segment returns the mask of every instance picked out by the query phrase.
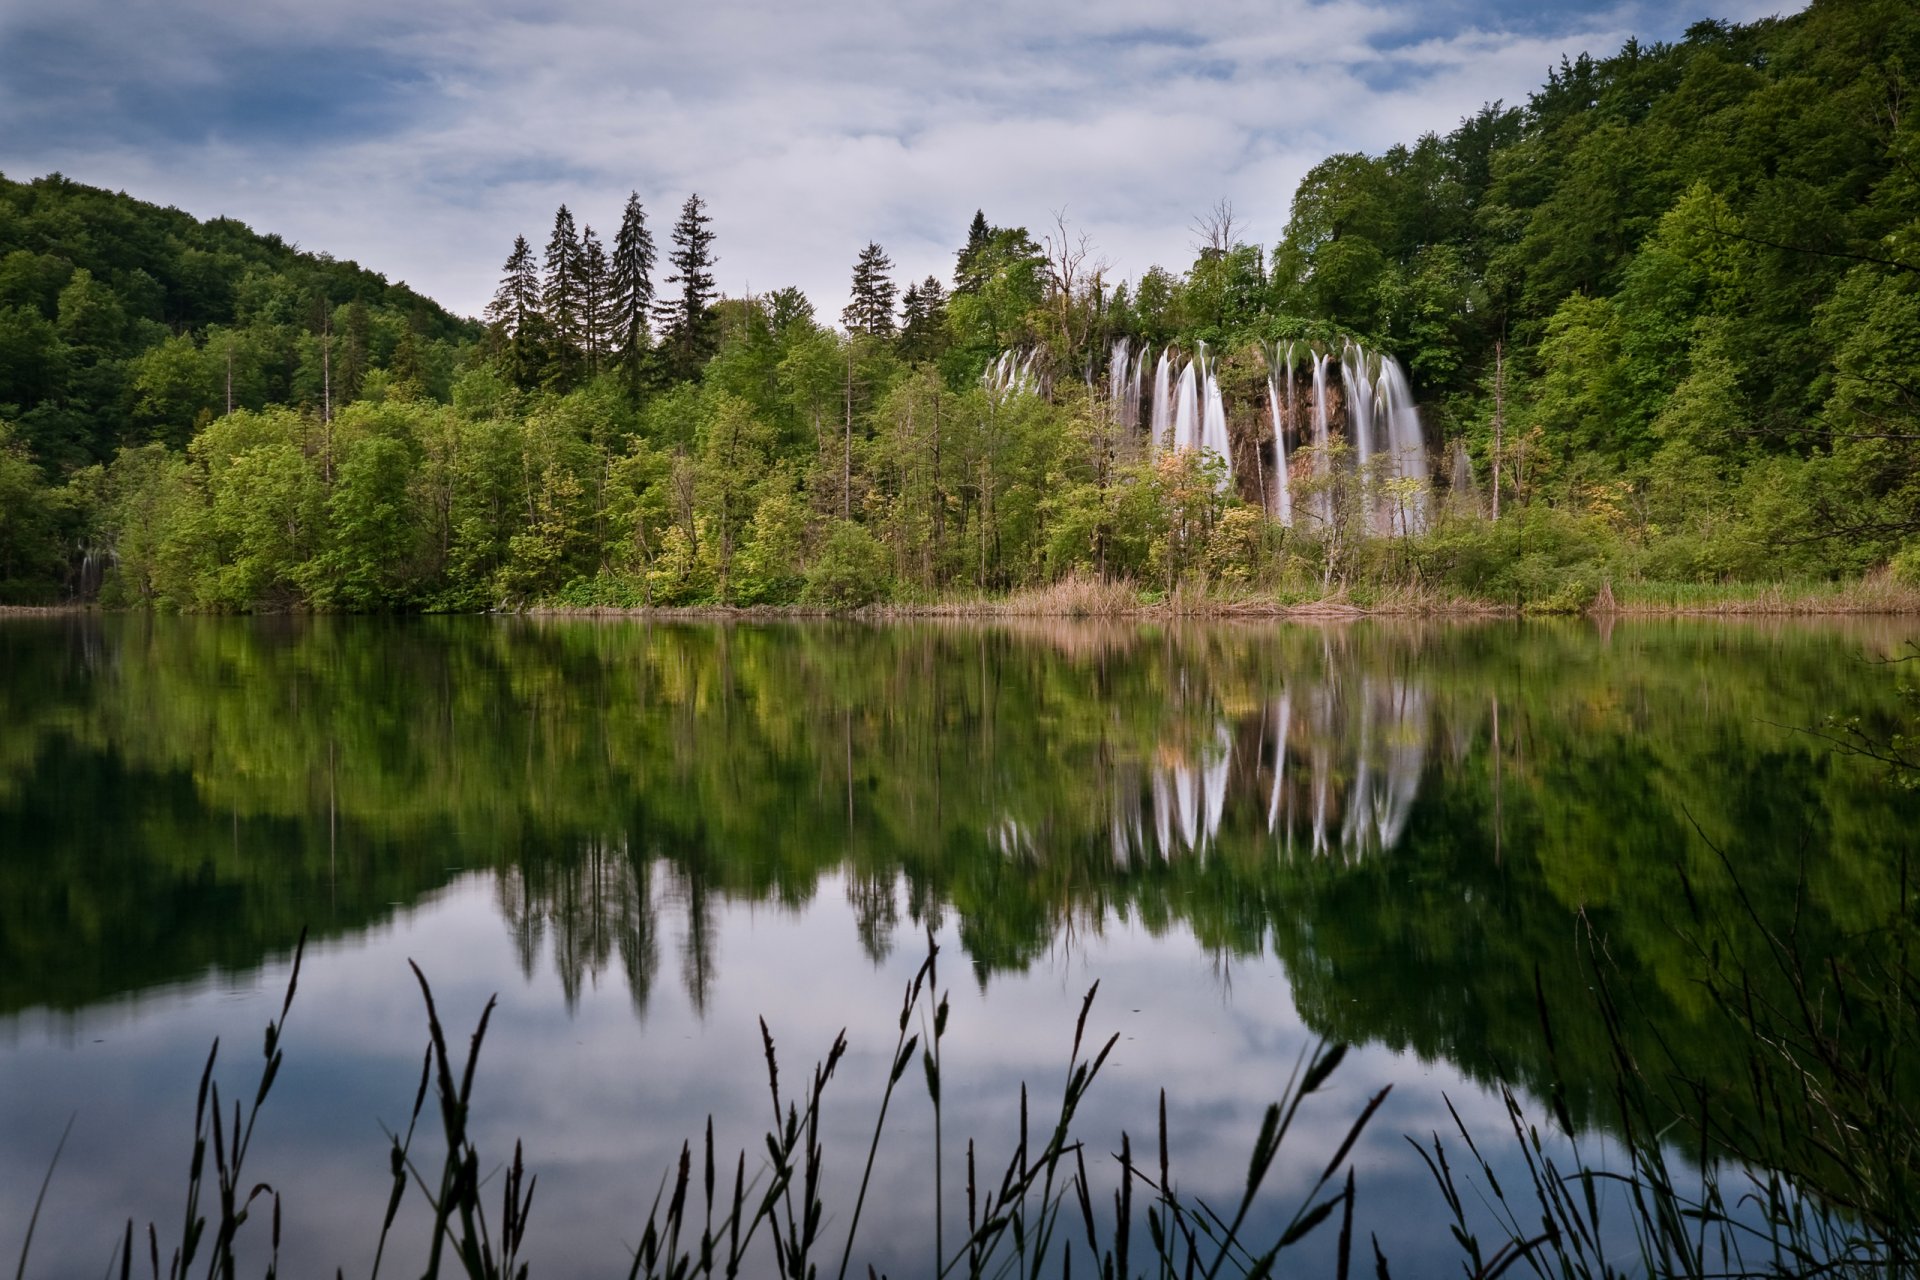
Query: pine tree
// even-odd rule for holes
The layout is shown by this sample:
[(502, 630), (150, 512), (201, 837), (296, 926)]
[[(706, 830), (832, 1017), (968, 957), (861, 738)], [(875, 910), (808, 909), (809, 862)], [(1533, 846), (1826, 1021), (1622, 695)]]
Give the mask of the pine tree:
[(776, 336), (784, 335), (794, 326), (812, 324), (814, 312), (812, 304), (797, 287), (787, 286), (774, 291), (767, 300), (771, 325)]
[(946, 294), (939, 281), (930, 275), (919, 286), (909, 286), (904, 298), (900, 350), (900, 355), (911, 363), (937, 358), (946, 348)]
[(651, 345), (647, 318), (655, 300), (651, 274), (655, 259), (655, 245), (646, 224), (644, 208), (636, 193), (630, 193), (616, 238), (609, 285), (609, 338), (614, 355), (631, 381), (637, 378), (642, 356)]
[(568, 208), (563, 203), (556, 212), (553, 230), (545, 254), (545, 277), (542, 301), (553, 341), (552, 361), (547, 373), (549, 381), (569, 382), (581, 362), (583, 292), (583, 255), (574, 220)]
[(671, 374), (678, 379), (694, 379), (715, 346), (711, 303), (716, 283), (711, 269), (717, 261), (710, 250), (714, 237), (698, 193), (689, 196), (671, 234), (675, 249), (667, 256), (676, 273), (666, 277), (665, 284), (680, 286), (677, 294), (656, 307)]
[(517, 236), (512, 250), (503, 268), (503, 278), (484, 316), (493, 328), (492, 346), (505, 363), (507, 374), (520, 386), (531, 386), (536, 382), (544, 362), (543, 348), (546, 325), (542, 313), (538, 273), (530, 245), (523, 236)]
[(581, 333), (588, 377), (598, 373), (609, 347), (609, 324), (611, 313), (611, 288), (608, 259), (592, 226), (583, 227), (581, 243)]
[(850, 301), (840, 317), (850, 332), (861, 332), (878, 337), (891, 337), (895, 331), (894, 303), (895, 286), (889, 275), (893, 265), (878, 243), (870, 242), (860, 254), (853, 269)]
[(529, 320), (540, 310), (540, 291), (538, 277), (530, 246), (523, 236), (517, 236), (510, 254), (503, 267), (503, 277), (494, 297), (485, 312), (485, 319), (508, 337), (516, 336), (528, 326)]
[(958, 252), (954, 279), (956, 294), (977, 293), (984, 283), (987, 264), (982, 260), (992, 241), (992, 230), (984, 217), (983, 211), (977, 209), (969, 228), (967, 244)]
[(398, 399), (416, 399), (425, 393), (427, 373), (417, 330), (418, 317), (410, 318), (402, 330), (388, 365), (390, 395)]
[(340, 349), (336, 379), (342, 401), (351, 401), (359, 396), (369, 364), (369, 344), (370, 322), (368, 308), (363, 300), (356, 298), (348, 305), (344, 330), (344, 339)]

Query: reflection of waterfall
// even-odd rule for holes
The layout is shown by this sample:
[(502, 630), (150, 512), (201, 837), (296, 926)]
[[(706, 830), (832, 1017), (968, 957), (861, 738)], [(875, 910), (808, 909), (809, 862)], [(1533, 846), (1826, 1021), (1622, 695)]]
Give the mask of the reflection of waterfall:
[[(1404, 835), (1418, 793), (1430, 727), (1428, 695), (1402, 680), (1363, 675), (1355, 680), (1284, 686), (1263, 710), (1236, 718), (1217, 716), (1211, 736), (1184, 750), (1162, 750), (1154, 759), (1115, 769), (1109, 801), (1109, 836), (1115, 864), (1206, 855), (1230, 832), (1265, 841), (1284, 858), (1299, 852), (1351, 861), (1393, 849)], [(1004, 856), (1038, 857), (1032, 832), (1016, 818), (1007, 815), (989, 835)]]

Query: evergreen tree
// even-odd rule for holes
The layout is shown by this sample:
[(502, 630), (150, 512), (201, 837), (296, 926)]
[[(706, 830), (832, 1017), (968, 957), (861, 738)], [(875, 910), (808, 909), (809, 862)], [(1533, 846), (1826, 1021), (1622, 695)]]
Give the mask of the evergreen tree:
[(523, 236), (517, 236), (510, 254), (503, 267), (503, 276), (495, 295), (485, 312), (485, 319), (508, 337), (514, 337), (528, 327), (530, 319), (539, 312), (541, 303), (538, 276), (530, 246)]
[(671, 374), (678, 379), (693, 380), (715, 348), (717, 335), (710, 309), (716, 283), (711, 269), (717, 261), (710, 249), (714, 236), (699, 195), (690, 194), (672, 232), (674, 248), (667, 258), (675, 271), (663, 283), (680, 286), (677, 292), (656, 308)]
[(853, 269), (850, 301), (842, 313), (842, 321), (850, 332), (861, 332), (878, 337), (891, 337), (895, 331), (894, 303), (895, 286), (889, 275), (893, 265), (878, 243), (870, 242), (860, 254)]
[(814, 315), (812, 304), (797, 287), (787, 286), (776, 290), (768, 298), (768, 313), (775, 336), (785, 335), (792, 327), (811, 325)]
[(523, 236), (518, 236), (503, 269), (503, 279), (485, 313), (494, 333), (493, 346), (504, 362), (507, 373), (520, 386), (530, 386), (537, 382), (543, 366), (547, 325), (542, 309), (539, 277), (531, 247)]
[(364, 301), (357, 298), (348, 305), (344, 333), (344, 340), (340, 349), (336, 378), (341, 401), (350, 401), (358, 397), (369, 365), (369, 337), (370, 323), (368, 310)]
[(590, 225), (583, 229), (581, 247), (581, 323), (582, 343), (588, 376), (597, 374), (608, 349), (609, 325), (611, 313), (611, 284), (607, 257), (597, 236)]
[(426, 392), (427, 372), (415, 323), (410, 320), (402, 330), (388, 365), (390, 395), (398, 399), (417, 399)]
[(903, 300), (903, 320), (899, 353), (908, 362), (917, 362), (936, 358), (945, 350), (947, 333), (946, 320), (946, 294), (938, 279), (930, 275), (920, 284), (908, 287)]
[(553, 229), (545, 254), (545, 276), (542, 302), (551, 335), (552, 348), (550, 365), (546, 372), (547, 380), (564, 384), (571, 381), (581, 361), (583, 293), (583, 254), (573, 215), (564, 203), (556, 212)]
[(987, 272), (985, 257), (992, 244), (992, 230), (984, 217), (983, 211), (977, 209), (969, 228), (967, 244), (958, 252), (955, 273), (955, 293), (960, 294), (978, 293), (984, 282)]
[(655, 245), (646, 224), (644, 208), (636, 193), (630, 193), (616, 238), (608, 290), (608, 336), (612, 352), (631, 382), (637, 377), (642, 356), (651, 344), (647, 320), (655, 299), (651, 273), (655, 259)]

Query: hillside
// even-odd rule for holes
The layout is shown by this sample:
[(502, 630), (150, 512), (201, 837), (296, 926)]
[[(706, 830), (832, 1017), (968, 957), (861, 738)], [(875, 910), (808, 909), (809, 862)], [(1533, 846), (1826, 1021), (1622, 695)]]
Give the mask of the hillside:
[(1920, 10), (1896, 0), (1819, 0), (1801, 14), (1746, 24), (1699, 22), (1678, 41), (1563, 58), (1523, 105), (1498, 104), (1378, 155), (1336, 154), (1308, 172), (1274, 248), (1245, 243), (1226, 205), (1202, 216), (1195, 260), (1117, 283), (1071, 227), (956, 226), (954, 274), (899, 286), (882, 245), (849, 246), (853, 301), (833, 327), (793, 288), (728, 300), (714, 291), (711, 217), (696, 193), (656, 244), (637, 195), (620, 211), (558, 209), (549, 236), (502, 229), (503, 275), (483, 333), (378, 277), (245, 232), (47, 178), (0, 195), (0, 598), (88, 597), (193, 610), (467, 609), (504, 605), (845, 605), (1017, 592), (1080, 576), (1286, 602), (1333, 592), (1575, 610), (1612, 585), (1648, 599), (1771, 583), (1842, 583), (1885, 571), (1920, 587), (1920, 129), (1910, 108), (1920, 56)]
[(479, 326), (355, 263), (303, 250), (226, 218), (207, 220), (51, 175), (24, 184), (0, 176), (0, 420), (11, 421), (35, 460), (55, 476), (110, 457), (122, 445), (159, 441), (181, 447), (205, 417), (236, 408), (354, 398), (369, 375), (392, 371), (396, 358), (415, 364), (422, 379), (444, 391), (455, 348), (480, 336)]

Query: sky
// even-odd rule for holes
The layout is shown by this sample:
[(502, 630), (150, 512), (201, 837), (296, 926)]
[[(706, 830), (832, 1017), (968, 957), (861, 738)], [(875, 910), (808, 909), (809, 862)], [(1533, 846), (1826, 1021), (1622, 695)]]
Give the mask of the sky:
[(638, 192), (663, 253), (682, 202), (697, 191), (712, 214), (719, 287), (733, 297), (797, 284), (827, 321), (838, 317), (855, 257), (870, 240), (885, 247), (901, 283), (950, 272), (972, 214), (1079, 244), (1117, 280), (1192, 261), (1196, 219), (1228, 200), (1239, 239), (1271, 246), (1284, 232), (1292, 190), (1319, 159), (1444, 133), (1488, 101), (1522, 102), (1563, 55), (1612, 53), (1628, 37), (1671, 40), (1704, 16), (1743, 22), (1799, 8), (1792, 0), (1522, 3), (1517, 0), (1217, 0), (1200, 20), (1173, 0), (1110, 0), (1098, 5), (980, 0), (965, 5), (879, 0), (802, 5), (786, 0), (246, 0), (6, 0), (0, 7), (0, 173), (20, 181), (51, 172), (207, 217), (226, 216), (404, 281), (458, 313), (478, 316), (493, 293), (516, 234), (542, 248), (562, 202), (610, 244), (629, 191)]

